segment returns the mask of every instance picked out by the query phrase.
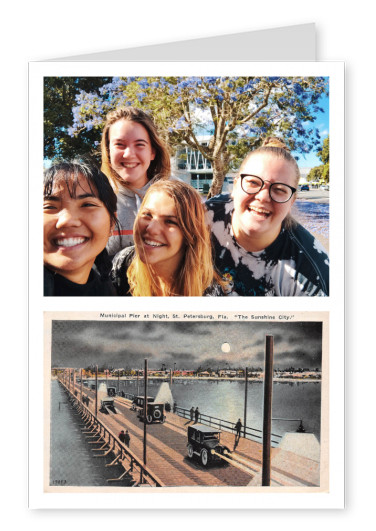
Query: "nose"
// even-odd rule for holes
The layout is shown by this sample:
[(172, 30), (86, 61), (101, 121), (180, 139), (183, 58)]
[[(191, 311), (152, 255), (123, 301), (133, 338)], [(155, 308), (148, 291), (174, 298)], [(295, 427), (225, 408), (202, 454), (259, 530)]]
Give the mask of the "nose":
[(68, 227), (77, 227), (81, 225), (81, 222), (75, 210), (64, 208), (59, 212), (56, 224), (56, 228)]
[(127, 146), (127, 148), (126, 146), (123, 152), (123, 158), (128, 158), (133, 154), (133, 150), (131, 146)]
[(263, 186), (260, 191), (256, 193), (255, 196), (256, 197), (261, 200), (261, 199), (264, 201), (270, 201), (270, 197), (269, 186), (270, 186), (268, 183), (264, 182)]
[(151, 218), (146, 226), (146, 231), (151, 235), (155, 235), (159, 233), (160, 231), (160, 223), (158, 219), (154, 218)]

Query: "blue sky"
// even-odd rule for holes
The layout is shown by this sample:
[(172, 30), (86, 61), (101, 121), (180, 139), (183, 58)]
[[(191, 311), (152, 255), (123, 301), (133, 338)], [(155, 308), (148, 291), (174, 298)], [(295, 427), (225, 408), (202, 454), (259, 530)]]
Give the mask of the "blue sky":
[[(324, 113), (319, 113), (313, 125), (318, 128), (322, 142), (329, 134), (329, 97), (326, 96), (322, 96), (319, 102), (320, 107), (324, 108)], [(300, 168), (307, 167), (314, 167), (322, 164), (320, 160), (316, 155), (316, 154), (313, 150), (311, 153), (303, 155), (298, 153), (292, 152), (294, 156), (298, 155), (299, 157), (298, 164)]]

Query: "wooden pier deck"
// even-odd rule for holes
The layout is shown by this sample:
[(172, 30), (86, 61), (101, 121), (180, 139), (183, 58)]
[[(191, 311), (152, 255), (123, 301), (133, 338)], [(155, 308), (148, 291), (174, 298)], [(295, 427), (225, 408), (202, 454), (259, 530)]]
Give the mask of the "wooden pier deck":
[[(226, 463), (205, 468), (195, 459), (189, 459), (187, 455), (187, 427), (194, 422), (167, 411), (166, 422), (147, 425), (147, 448), (146, 465), (168, 486), (261, 486), (262, 447), (260, 443), (242, 438), (235, 445), (235, 434), (222, 432), (220, 441), (232, 450), (232, 463)], [(271, 486), (308, 487), (318, 487), (320, 483), (320, 466), (319, 459), (311, 459), (282, 448), (272, 448), (272, 457)], [(130, 449), (138, 458), (143, 459), (143, 445), (144, 425), (137, 417), (136, 411), (131, 411), (131, 402), (125, 398), (115, 397), (115, 403), (117, 414), (98, 412), (98, 419), (117, 436), (122, 429), (128, 429), (130, 436)], [(84, 387), (84, 394), (90, 397), (89, 411), (94, 412), (95, 402), (95, 392)], [(78, 397), (81, 395), (77, 385)]]

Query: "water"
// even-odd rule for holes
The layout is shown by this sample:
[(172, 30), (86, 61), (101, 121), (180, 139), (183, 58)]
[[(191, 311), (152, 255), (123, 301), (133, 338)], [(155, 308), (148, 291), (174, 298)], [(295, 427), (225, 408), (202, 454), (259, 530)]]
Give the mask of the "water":
[[(203, 380), (188, 380), (173, 383), (171, 389), (174, 400), (178, 406), (187, 409), (198, 406), (201, 413), (233, 422), (244, 418), (244, 405), (245, 385), (244, 381), (231, 380), (227, 381)], [(306, 432), (313, 433), (320, 439), (321, 382), (273, 382), (273, 418), (302, 419)], [(247, 402), (247, 425), (258, 430), (262, 430), (263, 385), (261, 381), (250, 381), (248, 385)], [(273, 421), (272, 426), (273, 433), (281, 435), (297, 429), (299, 422)], [(136, 381), (120, 381), (120, 389), (127, 393), (139, 394), (143, 392), (143, 385), (140, 379), (138, 391)], [(149, 380), (148, 385), (148, 394), (155, 397), (161, 385), (160, 381)], [(113, 380), (111, 385), (117, 387), (117, 380)]]
[(111, 453), (105, 458), (95, 458), (86, 438), (81, 431), (81, 419), (71, 405), (65, 392), (57, 381), (53, 380), (51, 384), (51, 440), (50, 463), (50, 486), (124, 486), (126, 482), (107, 483), (107, 479), (119, 477), (124, 469), (114, 466), (106, 469), (105, 464), (112, 461)]

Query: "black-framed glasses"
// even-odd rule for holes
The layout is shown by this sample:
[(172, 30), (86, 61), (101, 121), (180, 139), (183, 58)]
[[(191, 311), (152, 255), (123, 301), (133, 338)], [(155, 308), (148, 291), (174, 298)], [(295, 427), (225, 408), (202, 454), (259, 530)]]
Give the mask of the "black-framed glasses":
[(241, 182), (241, 187), (244, 192), (250, 195), (254, 195), (261, 191), (264, 186), (266, 182), (270, 183), (269, 192), (270, 198), (274, 201), (278, 203), (284, 203), (290, 200), (292, 196), (296, 191), (297, 189), (288, 185), (284, 183), (277, 182), (271, 183), (268, 181), (261, 178), (257, 176), (245, 174), (240, 174)]

